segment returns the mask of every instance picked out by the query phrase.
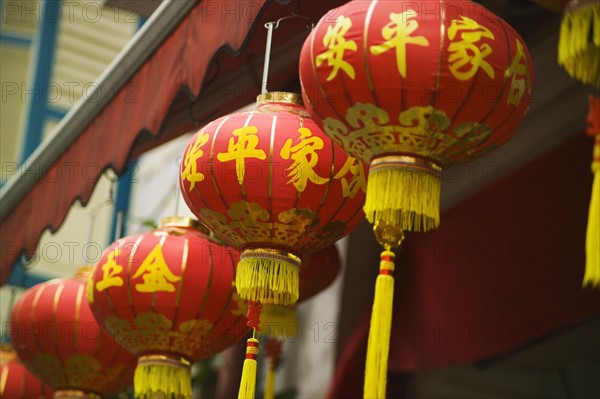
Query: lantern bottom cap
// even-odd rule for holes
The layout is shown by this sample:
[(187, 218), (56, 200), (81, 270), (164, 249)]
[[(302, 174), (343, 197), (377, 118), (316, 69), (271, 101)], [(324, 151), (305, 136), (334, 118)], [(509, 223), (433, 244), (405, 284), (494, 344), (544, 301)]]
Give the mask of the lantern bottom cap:
[(439, 214), (441, 183), (441, 167), (435, 163), (419, 158), (399, 155), (397, 156), (386, 156), (374, 159), (371, 163), (367, 187), (367, 193), (364, 207), (364, 211), (369, 222), (375, 225), (382, 224), (393, 227), (401, 231), (427, 231), (438, 227), (440, 218)]
[(299, 280), (300, 258), (289, 252), (268, 248), (249, 248), (242, 251), (236, 273), (236, 288), (240, 297), (249, 301), (264, 303), (271, 303), (279, 305), (292, 305), (297, 302), (299, 295)]
[(94, 393), (83, 390), (77, 389), (59, 389), (54, 392), (54, 399), (99, 399), (102, 397), (98, 394)]
[(147, 399), (160, 397), (171, 398), (190, 398), (192, 394), (190, 364), (186, 359), (178, 357), (163, 355), (144, 355), (139, 358), (134, 377), (134, 389), (136, 398)]

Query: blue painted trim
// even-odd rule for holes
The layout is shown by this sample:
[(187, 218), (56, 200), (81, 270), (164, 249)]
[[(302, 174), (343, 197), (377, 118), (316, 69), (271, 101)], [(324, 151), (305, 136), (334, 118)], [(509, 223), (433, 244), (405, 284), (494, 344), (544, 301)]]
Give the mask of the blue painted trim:
[(148, 19), (142, 16), (139, 16), (139, 18), (137, 26), (137, 30), (139, 30), (146, 22), (147, 20)]
[(31, 37), (19, 35), (12, 33), (0, 32), (0, 43), (14, 46), (19, 47), (29, 47), (33, 41)]
[(46, 98), (52, 72), (61, 10), (61, 0), (44, 0), (35, 44), (36, 46), (34, 61), (34, 72), (32, 81), (30, 83), (30, 90), (33, 92), (26, 95), (27, 100), (26, 125), (21, 157), (22, 164), (37, 147), (40, 143), (42, 138), (45, 119), (47, 113)]
[[(135, 180), (135, 173), (137, 170), (137, 161), (131, 161), (127, 166), (123, 174), (119, 179), (117, 183), (115, 203), (113, 213), (112, 227), (110, 231), (109, 242), (112, 243), (117, 239), (124, 236), (126, 233), (126, 221), (129, 210), (130, 199), (132, 187), (132, 184)], [(117, 231), (118, 223), (118, 216), (119, 212), (122, 212), (123, 218), (119, 231)]]
[(67, 111), (51, 106), (53, 105), (48, 105), (46, 109), (48, 117), (52, 117), (56, 119), (61, 120), (67, 113)]
[(30, 288), (35, 285), (44, 282), (48, 279), (31, 274), (23, 267), (23, 263), (20, 258), (14, 265), (10, 276), (6, 283), (9, 285), (18, 286), (26, 288)]

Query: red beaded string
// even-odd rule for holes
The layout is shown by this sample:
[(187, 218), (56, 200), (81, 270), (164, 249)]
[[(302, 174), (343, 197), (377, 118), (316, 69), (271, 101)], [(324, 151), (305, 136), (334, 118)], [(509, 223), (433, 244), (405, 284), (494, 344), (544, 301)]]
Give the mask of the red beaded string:
[(249, 301), (248, 304), (247, 317), (248, 321), (247, 322), (247, 326), (257, 331), (261, 330), (260, 329), (260, 315), (262, 307), (262, 303), (258, 302)]

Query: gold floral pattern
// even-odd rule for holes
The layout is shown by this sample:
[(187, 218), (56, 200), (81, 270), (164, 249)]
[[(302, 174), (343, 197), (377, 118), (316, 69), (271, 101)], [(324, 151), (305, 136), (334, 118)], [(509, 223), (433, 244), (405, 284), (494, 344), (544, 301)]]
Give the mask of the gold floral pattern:
[(176, 352), (189, 357), (195, 357), (197, 354), (207, 352), (210, 348), (213, 337), (213, 325), (210, 321), (193, 319), (180, 323), (177, 331), (173, 331), (173, 323), (162, 314), (151, 312), (140, 313), (131, 323), (113, 315), (105, 320), (105, 327), (117, 341), (133, 353), (138, 353), (149, 350)]
[(250, 243), (270, 243), (279, 245), (292, 246), (310, 236), (310, 229), (318, 220), (317, 214), (309, 209), (303, 209), (293, 208), (279, 213), (274, 222), (269, 212), (256, 203), (250, 203), (245, 200), (231, 205), (226, 216), (210, 209), (204, 208), (200, 210), (199, 215), (203, 223), (220, 238), (234, 246)]
[(393, 122), (386, 111), (372, 104), (357, 103), (352, 107), (348, 109), (345, 118), (345, 122), (332, 118), (325, 118), (324, 123), (324, 130), (334, 141), (342, 146), (351, 155), (368, 162), (375, 156), (385, 153), (397, 153), (401, 152), (419, 155), (430, 158), (442, 163), (453, 161), (464, 161), (481, 152), (479, 147), (487, 141), (492, 132), (487, 124), (475, 122), (456, 124), (453, 129), (449, 130), (452, 123), (444, 111), (430, 106), (414, 106), (398, 114), (398, 123)]
[(55, 387), (63, 387), (67, 386), (77, 388), (99, 388), (115, 381), (125, 372), (126, 366), (122, 364), (104, 368), (96, 358), (89, 355), (75, 354), (64, 360), (63, 364), (57, 356), (46, 353), (37, 353), (33, 358), (32, 363), (35, 370), (45, 381), (52, 381), (51, 385)]

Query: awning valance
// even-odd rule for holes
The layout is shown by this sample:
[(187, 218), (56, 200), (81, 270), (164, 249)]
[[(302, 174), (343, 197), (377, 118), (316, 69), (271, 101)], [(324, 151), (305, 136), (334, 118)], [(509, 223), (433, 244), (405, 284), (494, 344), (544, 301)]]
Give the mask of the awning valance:
[[(341, 2), (328, 2), (322, 7), (309, 4), (302, 7), (298, 4), (283, 6), (279, 2), (262, 0), (206, 1), (196, 3), (176, 1), (164, 3), (136, 36), (137, 40), (119, 59), (99, 81), (99, 88), (105, 81), (113, 79), (110, 98), (106, 98), (107, 92), (89, 96), (84, 104), (78, 104), (58, 127), (52, 141), (42, 145), (1, 190), (1, 215), (2, 257), (0, 267), (0, 284), (7, 280), (12, 266), (21, 254), (32, 255), (44, 230), (57, 231), (75, 199), (86, 204), (102, 171), (111, 167), (120, 175), (128, 162), (152, 147), (198, 127), (210, 119), (229, 112), (254, 101), (259, 92), (266, 32), (262, 27), (265, 23), (296, 12), (316, 21), (323, 12)], [(308, 33), (306, 20), (298, 19), (282, 25), (274, 37), (271, 64), (270, 89), (293, 89), (296, 83), (299, 49)], [(80, 120), (85, 107), (92, 116), (88, 122)], [(137, 50), (144, 37), (148, 55)], [(170, 31), (163, 41), (156, 28)], [(125, 75), (123, 69), (134, 71), (130, 78)], [(72, 133), (68, 138), (60, 132), (69, 129)], [(176, 20), (177, 13), (184, 14), (183, 20)], [(171, 18), (171, 28), (162, 18)], [(123, 79), (114, 81), (114, 75), (120, 75)], [(47, 156), (50, 152), (58, 154), (54, 158)], [(139, 59), (146, 56), (144, 63)]]

